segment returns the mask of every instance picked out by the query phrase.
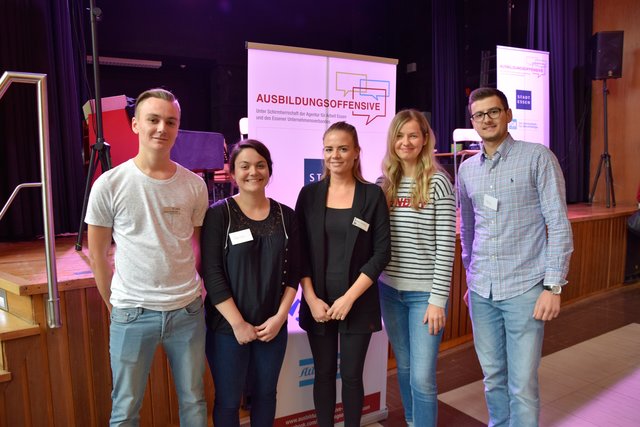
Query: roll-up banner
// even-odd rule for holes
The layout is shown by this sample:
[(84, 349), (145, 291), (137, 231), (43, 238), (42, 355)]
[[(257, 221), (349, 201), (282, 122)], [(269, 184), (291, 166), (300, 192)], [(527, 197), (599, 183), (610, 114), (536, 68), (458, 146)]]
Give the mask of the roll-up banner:
[[(373, 182), (381, 173), (380, 165), (385, 152), (387, 131), (391, 120), (395, 114), (397, 60), (326, 51), (251, 43), (247, 43), (248, 55), (248, 101), (249, 137), (265, 143), (271, 152), (273, 163), (273, 176), (267, 188), (267, 195), (280, 202), (293, 207), (302, 186), (319, 180), (322, 172), (322, 135), (333, 122), (346, 121), (356, 127), (362, 151), (360, 155), (364, 178)], [(314, 364), (306, 335), (298, 326), (298, 312), (302, 293), (298, 290), (288, 321), (289, 339), (286, 354), (279, 380), (275, 426), (316, 426), (313, 399)], [(385, 332), (378, 332), (373, 335), (366, 358), (364, 372), (365, 395), (363, 409), (363, 422), (370, 423), (387, 417), (386, 398), (387, 358), (388, 341)], [(338, 371), (336, 425), (342, 425), (341, 380)]]
[(513, 119), (509, 126), (509, 131), (514, 139), (540, 143), (549, 147), (550, 137), (549, 84), (549, 52), (516, 48), (503, 46), (497, 46), (496, 53), (497, 79), (497, 87), (505, 93), (513, 113)]
[(380, 174), (380, 166), (385, 150), (388, 126), (395, 113), (397, 60), (393, 59), (283, 46), (247, 43), (248, 55), (248, 103), (249, 137), (265, 143), (271, 152), (274, 165), (273, 176), (267, 190), (267, 195), (289, 206), (294, 206), (299, 190), (303, 185), (319, 180), (322, 170), (322, 137), (325, 130), (334, 122), (345, 121), (356, 127), (362, 150), (361, 159), (364, 178), (373, 182)]

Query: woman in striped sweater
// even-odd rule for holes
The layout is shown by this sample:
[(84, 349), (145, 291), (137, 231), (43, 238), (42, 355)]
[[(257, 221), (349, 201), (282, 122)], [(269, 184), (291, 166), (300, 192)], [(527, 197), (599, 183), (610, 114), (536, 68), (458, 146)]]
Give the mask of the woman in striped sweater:
[(392, 258), (378, 280), (383, 320), (395, 354), (400, 392), (408, 426), (436, 426), (437, 414), (436, 364), (438, 350), (446, 320), (446, 308), (449, 292), (455, 247), (456, 217), (455, 195), (450, 180), (437, 162), (434, 155), (435, 137), (424, 115), (415, 110), (405, 110), (398, 113), (391, 122), (387, 140), (387, 151), (382, 165), (383, 175), (378, 181), (385, 193), (390, 210)]

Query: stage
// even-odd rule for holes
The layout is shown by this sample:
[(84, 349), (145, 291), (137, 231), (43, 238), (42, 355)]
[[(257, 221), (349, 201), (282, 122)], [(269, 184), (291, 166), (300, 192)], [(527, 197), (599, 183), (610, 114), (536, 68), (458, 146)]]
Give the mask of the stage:
[[(3, 353), (0, 360), (0, 425), (22, 425), (31, 421), (50, 420), (50, 425), (81, 426), (106, 425), (109, 415), (111, 382), (108, 351), (108, 313), (95, 287), (90, 267), (86, 245), (81, 252), (74, 251), (75, 236), (56, 238), (56, 259), (62, 328), (48, 330), (45, 313), (47, 290), (43, 240), (0, 244), (0, 302), (4, 302), (9, 311), (0, 310), (0, 340)], [(623, 286), (627, 236), (626, 218), (638, 208), (631, 205), (609, 208), (578, 204), (568, 206), (574, 235), (574, 250), (568, 277), (569, 285), (562, 294), (564, 305)], [(142, 426), (173, 425), (178, 425), (176, 398), (168, 364), (162, 351), (158, 351), (152, 369), (142, 411)], [(460, 258), (460, 246), (458, 241), (454, 266), (448, 323), (441, 348), (450, 348), (471, 339), (471, 327), (466, 307), (462, 301), (466, 288), (465, 277)], [(207, 373), (206, 382), (209, 411), (213, 397), (212, 381)]]

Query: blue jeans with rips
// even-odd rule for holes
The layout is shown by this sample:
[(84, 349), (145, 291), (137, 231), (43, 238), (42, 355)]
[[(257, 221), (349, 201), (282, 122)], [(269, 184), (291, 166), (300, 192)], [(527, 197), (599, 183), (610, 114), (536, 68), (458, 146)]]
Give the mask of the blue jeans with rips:
[(428, 427), (437, 425), (437, 407), (436, 364), (439, 347), (442, 337), (443, 329), (436, 335), (429, 334), (428, 325), (423, 323), (424, 316), (428, 306), (430, 292), (410, 291), (399, 291), (379, 281), (380, 298), (383, 321), (396, 358), (398, 383), (405, 414), (405, 420), (415, 426)]
[(203, 302), (199, 296), (185, 307), (171, 311), (157, 311), (140, 308), (121, 308), (113, 307), (111, 314), (110, 337), (110, 351), (113, 380), (111, 426), (138, 426), (140, 419), (139, 414), (147, 383), (151, 365), (158, 345), (162, 345), (165, 351), (171, 367), (178, 397), (180, 424), (186, 426), (207, 426), (207, 412), (203, 380), (205, 369), (205, 326)]
[(250, 418), (251, 426), (256, 427), (272, 427), (275, 418), (277, 385), (286, 350), (288, 335), (286, 322), (274, 339), (268, 342), (256, 340), (244, 345), (239, 344), (234, 335), (230, 334), (217, 333), (209, 329), (207, 333), (207, 357), (213, 377), (215, 389), (215, 397), (213, 415), (214, 425), (221, 427), (239, 427), (239, 412), (243, 390), (247, 382), (251, 400)]
[(495, 301), (490, 298), (484, 298), (473, 292), (469, 292), (469, 298), (475, 348), (484, 374), (485, 395), (490, 419), (489, 426), (507, 426), (530, 427), (538, 426), (540, 407), (538, 381), (538, 369), (541, 357), (544, 329), (544, 322), (533, 318), (533, 313), (536, 302), (542, 291), (541, 282), (523, 294), (506, 300)]

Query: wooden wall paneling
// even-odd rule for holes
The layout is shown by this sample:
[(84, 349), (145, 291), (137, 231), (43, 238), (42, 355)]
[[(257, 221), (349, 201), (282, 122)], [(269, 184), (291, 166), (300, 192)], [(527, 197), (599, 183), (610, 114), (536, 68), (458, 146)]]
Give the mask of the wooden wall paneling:
[(89, 349), (89, 327), (86, 302), (84, 297), (85, 289), (76, 290), (63, 292), (67, 308), (64, 320), (66, 324), (69, 352), (68, 357), (71, 368), (70, 376), (75, 413), (75, 421), (78, 426), (90, 426), (95, 425), (96, 413), (92, 398), (93, 392), (91, 377), (91, 367)]
[(89, 331), (89, 340), (90, 367), (92, 386), (91, 398), (95, 407), (95, 423), (98, 427), (107, 425), (110, 418), (111, 406), (112, 374), (111, 376), (109, 349), (109, 315), (105, 305), (99, 293), (96, 288), (85, 288), (85, 296), (87, 303), (87, 321), (90, 326)]
[(464, 328), (461, 324), (461, 318), (460, 316), (462, 299), (464, 295), (459, 285), (461, 276), (461, 271), (463, 268), (459, 255), (460, 249), (460, 241), (457, 237), (455, 248), (455, 254), (452, 274), (451, 289), (449, 304), (449, 310), (447, 324), (449, 327), (449, 332), (444, 340), (450, 340), (458, 336), (462, 333)]
[(460, 265), (459, 286), (461, 298), (459, 303), (461, 309), (460, 313), (462, 321), (461, 322), (461, 326), (459, 334), (461, 337), (465, 336), (469, 339), (471, 339), (472, 329), (471, 324), (471, 320), (469, 314), (469, 310), (464, 300), (464, 296), (468, 290), (466, 279), (466, 271), (463, 266), (460, 252), (458, 255)]
[(463, 265), (462, 261), (461, 246), (458, 246), (456, 250), (456, 262), (459, 269), (457, 286), (459, 290), (460, 296), (459, 304), (460, 310), (460, 327), (457, 336), (462, 337), (466, 336), (470, 338), (472, 331), (468, 307), (464, 301), (464, 296), (468, 289), (466, 279), (466, 271)]
[[(205, 396), (207, 403), (207, 414), (208, 420), (212, 420), (213, 404), (215, 392), (215, 388), (213, 382), (212, 375), (208, 364), (207, 362), (205, 369), (205, 376), (204, 380), (205, 392)], [(388, 348), (391, 348), (390, 343)]]
[(456, 324), (456, 320), (454, 314), (455, 308), (456, 292), (455, 285), (456, 281), (455, 260), (454, 263), (454, 267), (452, 271), (450, 283), (450, 291), (447, 309), (446, 318), (446, 322), (445, 327), (442, 338), (442, 342), (444, 342), (451, 339), (451, 336), (456, 332), (454, 332), (457, 327)]
[(4, 413), (5, 422), (7, 426), (16, 427), (30, 427), (53, 426), (52, 406), (49, 397), (49, 383), (46, 363), (46, 359), (43, 355), (40, 335), (32, 336), (4, 341), (3, 344), (5, 357), (12, 374), (12, 380), (6, 383), (4, 394), (4, 406), (11, 409)]
[[(32, 299), (36, 321), (40, 325), (43, 348), (42, 352), (47, 358), (48, 378), (50, 382), (48, 391), (53, 409), (54, 425), (59, 426), (72, 427), (76, 426), (75, 421), (74, 406), (70, 376), (71, 369), (68, 357), (69, 350), (67, 339), (66, 323), (64, 321), (61, 328), (55, 329), (48, 328), (46, 317), (46, 301), (47, 295), (33, 295)], [(63, 291), (60, 295), (60, 310), (61, 320), (66, 318), (66, 304)]]
[(467, 289), (465, 272), (461, 257), (461, 244), (458, 236), (456, 243), (455, 255), (451, 283), (451, 290), (447, 318), (447, 324), (441, 347), (442, 350), (456, 346), (472, 339), (470, 320), (468, 313), (468, 309), (464, 301), (464, 295)]
[(169, 418), (171, 422), (177, 426), (179, 425), (179, 408), (178, 400), (175, 383), (169, 361), (166, 357), (166, 352), (163, 352), (165, 356), (164, 360), (166, 371), (166, 381), (169, 393), (168, 394), (169, 403), (168, 407), (169, 407), (170, 414)]
[(143, 411), (148, 403), (148, 411), (144, 414), (150, 416), (154, 426), (163, 424), (155, 424), (159, 422), (167, 424), (171, 419), (171, 415), (169, 395), (170, 393), (168, 381), (168, 376), (170, 371), (164, 350), (159, 346), (156, 351), (151, 368), (143, 405)]
[(580, 243), (575, 246), (577, 250), (582, 252), (582, 258), (584, 261), (581, 265), (581, 275), (582, 281), (579, 285), (579, 296), (585, 296), (591, 294), (605, 288), (607, 279), (608, 259), (609, 253), (608, 249), (609, 237), (609, 222), (600, 220), (581, 223), (575, 240)]
[(620, 286), (624, 281), (624, 277), (626, 254), (627, 225), (626, 221), (629, 216), (622, 216), (611, 219), (611, 238), (610, 255), (611, 259), (609, 272), (610, 272), (608, 287), (609, 288)]
[(147, 387), (140, 412), (140, 427), (154, 427), (153, 420), (154, 422), (152, 411), (151, 395), (148, 390), (149, 386), (148, 384)]
[(585, 260), (584, 255), (584, 250), (576, 245), (584, 232), (585, 222), (575, 222), (570, 225), (572, 225), (572, 230), (574, 246), (574, 249), (571, 255), (568, 274), (567, 275), (568, 286), (563, 288), (562, 299), (563, 304), (579, 297), (582, 280), (582, 273), (583, 269), (582, 264)]
[[(8, 412), (5, 397), (7, 386), (10, 382), (4, 382), (0, 384), (0, 427), (8, 427), (6, 416), (7, 412)], [(2, 344), (0, 341), (0, 351), (2, 351)]]

